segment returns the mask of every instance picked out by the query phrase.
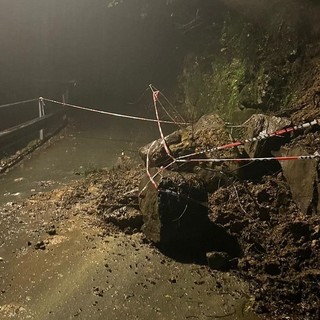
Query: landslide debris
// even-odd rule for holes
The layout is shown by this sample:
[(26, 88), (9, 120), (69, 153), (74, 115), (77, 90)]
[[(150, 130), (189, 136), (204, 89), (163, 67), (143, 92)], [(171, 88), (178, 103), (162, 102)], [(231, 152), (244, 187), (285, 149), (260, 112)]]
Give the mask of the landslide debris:
[[(236, 239), (240, 249), (237, 255), (228, 256), (225, 248), (206, 254), (209, 265), (214, 269), (232, 268), (238, 275), (248, 280), (255, 296), (254, 307), (256, 312), (275, 319), (320, 319), (320, 259), (319, 255), (320, 245), (319, 191), (320, 187), (319, 172), (319, 157), (304, 160), (259, 162), (259, 168), (255, 162), (244, 162), (239, 166), (232, 179), (228, 179), (228, 183), (218, 184), (213, 190), (206, 184), (209, 195), (208, 213), (210, 221)], [(269, 139), (267, 134), (293, 125), (290, 118), (256, 115), (248, 120), (243, 139), (249, 139), (255, 136), (260, 138), (248, 146), (239, 147), (239, 155), (245, 157), (252, 156), (269, 157), (274, 154), (282, 156), (317, 156), (320, 138), (318, 125), (308, 125), (282, 137), (272, 135)], [(199, 160), (201, 169), (210, 173), (212, 179), (219, 178), (224, 168), (215, 171), (206, 161), (203, 165)], [(146, 151), (149, 147), (149, 155), (154, 156), (157, 154), (151, 148), (158, 145), (158, 150), (162, 150), (162, 161), (165, 157), (162, 144), (158, 141), (154, 145), (150, 144), (142, 149)], [(297, 124), (311, 121), (310, 108), (305, 108), (306, 114)], [(181, 176), (188, 177), (190, 168), (183, 166), (178, 169)], [(167, 145), (175, 151), (176, 142), (169, 140)], [(162, 221), (163, 213), (153, 210)], [(220, 157), (216, 154), (211, 156), (203, 152), (203, 157)], [(195, 182), (201, 175), (197, 174), (194, 178)], [(224, 241), (216, 237), (215, 242)], [(172, 181), (174, 176), (177, 172), (172, 172)], [(217, 142), (216, 146), (223, 145)], [(295, 113), (291, 118), (295, 119)], [(202, 134), (207, 135), (205, 130)]]
[[(318, 214), (303, 214), (294, 201), (284, 174), (280, 173), (264, 177), (260, 182), (236, 181), (209, 194), (209, 219), (232, 237), (236, 238), (242, 252), (236, 257), (225, 257), (223, 253), (207, 253), (209, 264), (225, 266), (226, 259), (233, 259), (231, 272), (247, 280), (255, 297), (253, 304), (256, 312), (264, 314), (269, 318), (280, 319), (287, 317), (291, 319), (315, 319), (319, 318), (320, 244), (320, 219)], [(51, 192), (37, 194), (26, 201), (19, 210), (28, 211), (30, 215), (42, 212), (57, 212), (57, 219), (67, 218), (69, 214), (82, 217), (97, 215), (105, 226), (105, 234), (112, 234), (120, 228), (129, 234), (140, 230), (141, 224), (133, 222), (131, 214), (137, 215), (135, 219), (143, 219), (138, 209), (138, 186), (144, 174), (144, 168), (138, 167), (133, 169), (119, 168), (92, 173), (83, 179)], [(43, 226), (43, 231), (47, 233), (61, 233), (53, 220)], [(34, 243), (35, 248), (42, 250), (46, 247), (46, 242), (39, 238), (39, 243)]]
[(319, 231), (320, 221), (319, 215), (306, 215), (302, 213), (294, 202), (288, 185), (282, 174), (275, 176), (267, 176), (259, 183), (248, 182), (244, 183), (236, 182), (231, 186), (219, 189), (209, 197), (211, 213), (209, 215), (211, 220), (227, 229), (233, 235), (237, 238), (244, 253), (239, 257), (236, 272), (250, 282), (255, 298), (254, 307), (256, 312), (266, 314), (273, 319), (283, 319), (287, 317), (291, 319), (318, 319), (320, 303), (320, 258), (319, 254), (320, 244), (320, 235)]

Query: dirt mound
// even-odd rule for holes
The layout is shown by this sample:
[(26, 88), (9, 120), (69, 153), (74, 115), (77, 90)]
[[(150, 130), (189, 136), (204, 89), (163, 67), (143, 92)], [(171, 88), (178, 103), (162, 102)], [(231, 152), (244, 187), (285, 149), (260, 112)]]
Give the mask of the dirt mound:
[[(250, 298), (247, 284), (231, 273), (216, 273), (203, 265), (180, 263), (164, 255), (148, 242), (142, 233), (135, 232), (131, 222), (127, 218), (131, 217), (137, 203), (136, 187), (143, 169), (116, 169), (89, 174), (86, 178), (50, 192), (37, 194), (21, 204), (11, 204), (0, 210), (2, 231), (0, 235), (0, 260), (2, 285), (0, 295), (0, 319), (69, 319), (78, 317), (82, 319), (156, 319), (223, 318), (228, 320), (237, 319), (258, 319), (247, 307)], [(120, 226), (126, 220), (130, 228)], [(119, 232), (119, 227), (126, 232)]]
[(22, 209), (32, 212), (41, 212), (51, 210), (59, 211), (63, 216), (63, 212), (74, 212), (75, 215), (81, 214), (88, 215), (98, 215), (103, 221), (107, 223), (111, 222), (111, 226), (130, 232), (135, 231), (141, 227), (142, 223), (142, 216), (138, 209), (138, 186), (143, 173), (140, 168), (132, 169), (118, 167), (110, 170), (102, 170), (88, 174), (84, 179), (73, 182), (68, 185), (50, 192), (36, 194), (32, 196), (22, 204)]
[(316, 215), (303, 215), (292, 200), (288, 185), (282, 175), (265, 177), (261, 183), (241, 183), (237, 182), (210, 195), (209, 199), (211, 212), (210, 217), (213, 221), (227, 229), (231, 234), (236, 236), (241, 245), (243, 252), (238, 261), (237, 271), (243, 277), (249, 280), (255, 296), (255, 310), (259, 313), (270, 313), (273, 319), (282, 319), (285, 315), (293, 319), (318, 319), (320, 315), (319, 310), (320, 297), (319, 293), (320, 267), (319, 251), (320, 247), (320, 218)]
[[(288, 183), (282, 172), (276, 174), (265, 176), (260, 181), (236, 181), (209, 194), (209, 217), (212, 222), (222, 228), (238, 241), (242, 252), (236, 258), (232, 257), (232, 271), (247, 280), (255, 297), (254, 304), (255, 311), (270, 316), (274, 319), (283, 319), (288, 316), (292, 319), (318, 319), (320, 315), (320, 290), (319, 286), (320, 276), (320, 218), (317, 212), (303, 213), (294, 200)], [(139, 231), (142, 224), (142, 216), (138, 210), (138, 187), (146, 169), (138, 166), (133, 169), (123, 167), (91, 173), (81, 180), (51, 192), (38, 194), (30, 198), (21, 206), (21, 210), (34, 215), (49, 212), (55, 212), (60, 220), (62, 216), (98, 216), (106, 225), (105, 232), (111, 234), (119, 228), (128, 233)], [(309, 152), (313, 152), (318, 140), (318, 132), (308, 132), (303, 138), (299, 137), (292, 140), (288, 147), (300, 144)]]

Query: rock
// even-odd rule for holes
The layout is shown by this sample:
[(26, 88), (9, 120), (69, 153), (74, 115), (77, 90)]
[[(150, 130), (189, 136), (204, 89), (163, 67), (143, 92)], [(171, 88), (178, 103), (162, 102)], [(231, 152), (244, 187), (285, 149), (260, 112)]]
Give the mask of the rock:
[(47, 227), (46, 228), (45, 230), (47, 234), (52, 236), (57, 234), (57, 233), (55, 225), (51, 225)]
[(314, 250), (318, 250), (320, 247), (320, 241), (318, 240), (312, 240), (311, 243), (311, 248), (316, 249)]
[(123, 206), (123, 207), (117, 209), (110, 212), (111, 213), (106, 213), (104, 214), (104, 218), (106, 222), (110, 222), (122, 229), (128, 229), (126, 228), (135, 229), (140, 229), (143, 223), (142, 215), (141, 212), (131, 207), (127, 206)]
[[(319, 212), (320, 204), (317, 199), (319, 198), (320, 191), (320, 187), (318, 183), (319, 178), (317, 169), (318, 165), (317, 160), (288, 161), (280, 161), (284, 176), (288, 182), (293, 199), (300, 209), (305, 214), (315, 211)], [(280, 148), (280, 155), (283, 156), (306, 155), (310, 154), (302, 146), (296, 145), (298, 146), (288, 146)], [(317, 207), (314, 206), (318, 203)]]
[[(188, 155), (188, 154), (205, 150), (232, 142), (223, 120), (217, 114), (210, 114), (202, 116), (195, 125), (192, 125), (174, 132), (165, 137), (165, 139), (172, 155), (176, 158), (182, 156)], [(141, 157), (145, 162), (149, 151), (149, 161), (150, 167), (159, 167), (168, 164), (171, 160), (166, 153), (161, 139), (157, 139), (153, 144), (151, 143), (141, 148), (139, 151)], [(226, 150), (212, 151), (198, 155), (198, 158), (218, 158), (235, 157), (239, 155), (236, 149), (224, 149)], [(197, 163), (187, 163), (189, 164), (183, 168), (188, 168), (190, 172)], [(233, 164), (228, 164), (226, 165), (232, 167), (232, 171), (237, 167)]]
[(279, 263), (277, 262), (266, 262), (264, 266), (264, 271), (268, 274), (274, 276), (279, 275), (281, 272), (281, 268)]
[(206, 255), (208, 265), (211, 269), (223, 271), (223, 270), (227, 270), (229, 268), (229, 264), (230, 258), (228, 254), (224, 252), (219, 252), (216, 251), (212, 252), (207, 252)]
[(46, 247), (44, 241), (39, 241), (35, 244), (34, 248), (37, 250), (42, 249), (40, 250), (45, 250)]
[(311, 236), (312, 236), (312, 239), (320, 239), (320, 225), (317, 225), (314, 229)]
[(150, 183), (148, 177), (145, 177), (140, 185), (141, 195), (139, 202), (140, 207), (143, 217), (144, 224), (142, 229), (147, 238), (157, 244), (171, 245), (179, 243), (197, 245), (203, 234), (203, 228), (208, 222), (208, 210), (207, 205), (208, 197), (202, 181), (197, 178), (194, 174), (185, 174), (183, 176), (176, 172), (162, 171), (162, 173), (155, 178), (158, 184), (158, 190)]
[[(272, 133), (279, 130), (291, 125), (291, 121), (289, 119), (281, 117), (271, 116), (260, 114), (255, 114), (248, 119), (245, 124), (244, 134), (245, 138), (260, 137), (264, 137), (268, 133)], [(280, 147), (285, 141), (283, 137), (278, 136), (276, 137), (269, 138), (266, 140), (256, 141), (244, 144), (244, 148), (249, 157), (257, 157), (270, 156), (272, 151), (279, 150)]]
[(104, 290), (98, 287), (93, 287), (93, 294), (100, 297), (103, 297), (104, 293)]

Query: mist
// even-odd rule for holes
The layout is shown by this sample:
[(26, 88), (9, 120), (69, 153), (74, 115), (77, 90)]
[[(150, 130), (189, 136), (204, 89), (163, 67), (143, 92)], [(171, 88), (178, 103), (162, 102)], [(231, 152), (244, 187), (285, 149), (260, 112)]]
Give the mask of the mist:
[[(43, 95), (52, 98), (60, 97), (62, 93), (71, 82), (76, 84), (71, 91), (74, 102), (101, 104), (120, 105), (137, 100), (151, 82), (165, 90), (172, 89), (182, 65), (183, 59), (190, 47), (190, 37), (184, 33), (183, 27), (195, 18), (198, 13), (201, 24), (209, 16), (212, 21), (219, 20), (219, 15), (227, 8), (236, 11), (259, 24), (266, 24), (267, 12), (283, 10), (282, 1), (225, 0), (208, 2), (204, 1), (155, 1), (151, 4), (143, 0), (126, 1), (109, 9), (108, 1), (94, 0), (49, 0), (45, 1), (35, 0), (2, 0), (0, 4), (0, 34), (1, 48), (0, 103)], [(318, 20), (319, 4), (310, 6), (310, 2), (292, 0), (284, 2), (288, 19), (293, 24), (304, 19), (311, 27), (313, 33), (318, 34), (320, 27)]]
[(59, 97), (71, 80), (76, 83), (71, 93), (74, 101), (85, 103), (122, 103), (135, 100), (145, 90), (149, 83), (156, 83), (163, 86), (174, 78), (178, 56), (176, 52), (177, 45), (173, 26), (170, 22), (170, 16), (162, 9), (167, 7), (160, 0), (154, 8), (159, 9), (156, 15), (144, 15), (142, 1), (131, 1), (121, 6), (109, 8), (106, 1), (71, 0), (67, 1), (39, 1), (35, 0), (25, 1), (12, 1), (2, 0), (0, 6), (0, 15), (1, 27), (0, 32), (1, 50), (0, 61), (2, 67), (0, 81), (0, 101), (5, 102), (39, 96)]
[(319, 217), (320, 213), (320, 0), (0, 0), (0, 254), (1, 286), (0, 318), (39, 319), (161, 319), (218, 318), (245, 320), (319, 319), (320, 239)]

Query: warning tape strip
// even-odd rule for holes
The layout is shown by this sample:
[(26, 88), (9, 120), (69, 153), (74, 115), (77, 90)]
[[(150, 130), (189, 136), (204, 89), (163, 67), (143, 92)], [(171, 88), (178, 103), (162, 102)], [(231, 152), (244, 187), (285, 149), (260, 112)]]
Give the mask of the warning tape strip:
[(301, 129), (305, 129), (311, 127), (315, 125), (320, 125), (320, 119), (314, 119), (313, 121), (307, 122), (297, 125), (292, 126), (278, 130), (274, 132), (270, 133), (261, 134), (255, 137), (249, 138), (242, 141), (238, 141), (227, 144), (220, 146), (207, 149), (182, 156), (178, 157), (177, 160), (185, 159), (194, 156), (209, 152), (217, 151), (237, 147), (243, 145), (247, 143), (264, 140), (271, 137), (279, 136)]
[(153, 96), (153, 101), (155, 112), (156, 117), (159, 131), (162, 142), (162, 143), (167, 154), (172, 160), (174, 160), (176, 159), (172, 156), (166, 141), (162, 130), (160, 121), (158, 111), (157, 104), (159, 91), (155, 91), (153, 90), (151, 85), (150, 84), (150, 88), (152, 92)]
[[(151, 84), (150, 83), (149, 88), (153, 91), (159, 91), (159, 96), (160, 94), (162, 98), (163, 97), (166, 102), (170, 107), (173, 111), (176, 117), (179, 117), (181, 122), (186, 122), (186, 121), (178, 111), (176, 108), (168, 99), (163, 93), (154, 86)], [(169, 117), (176, 122), (177, 121), (176, 119), (172, 119), (173, 117), (170, 115), (169, 115), (167, 111), (164, 107), (160, 100), (158, 98), (158, 102), (162, 109), (167, 113)]]
[(292, 156), (272, 157), (242, 158), (228, 158), (210, 159), (206, 158), (200, 159), (176, 159), (176, 162), (242, 162), (263, 161), (268, 161), (275, 160), (280, 161), (301, 160), (305, 160), (316, 159), (320, 158), (320, 154), (317, 153), (313, 155), (299, 156)]
[[(67, 107), (69, 107), (86, 111), (98, 113), (107, 115), (112, 116), (129, 119), (136, 120), (151, 122), (155, 122), (158, 123), (158, 120), (154, 119), (129, 115), (122, 114), (105, 111), (97, 109), (90, 108), (62, 102), (46, 98), (43, 98), (43, 100), (49, 102)], [(162, 123), (168, 124), (172, 124), (189, 125), (189, 123), (181, 122), (174, 123), (173, 121), (159, 120)]]
[(146, 170), (149, 180), (153, 185), (155, 189), (158, 189), (158, 185), (155, 181), (153, 177), (150, 172), (149, 167), (149, 153), (151, 149), (155, 143), (157, 141), (153, 141), (149, 148), (147, 152), (146, 163)]

